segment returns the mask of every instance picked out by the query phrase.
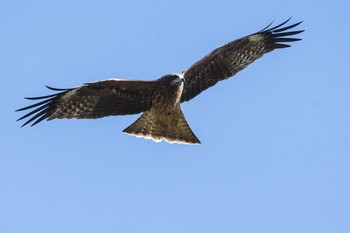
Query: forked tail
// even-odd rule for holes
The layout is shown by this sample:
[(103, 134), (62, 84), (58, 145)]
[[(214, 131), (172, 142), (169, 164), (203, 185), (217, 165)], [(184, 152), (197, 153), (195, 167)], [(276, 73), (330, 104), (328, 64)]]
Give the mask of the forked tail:
[(167, 115), (160, 115), (151, 110), (142, 114), (133, 124), (126, 128), (123, 132), (128, 134), (146, 138), (151, 139), (155, 141), (160, 141), (164, 139), (170, 143), (200, 144), (200, 142), (194, 134), (190, 128), (182, 112), (177, 114)]

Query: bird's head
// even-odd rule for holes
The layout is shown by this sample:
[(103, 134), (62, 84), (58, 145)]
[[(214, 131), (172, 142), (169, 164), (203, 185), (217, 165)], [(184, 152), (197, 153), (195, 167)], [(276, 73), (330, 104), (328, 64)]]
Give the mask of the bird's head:
[(183, 75), (181, 74), (169, 74), (160, 78), (160, 81), (164, 84), (168, 86), (179, 86), (185, 82), (185, 79)]

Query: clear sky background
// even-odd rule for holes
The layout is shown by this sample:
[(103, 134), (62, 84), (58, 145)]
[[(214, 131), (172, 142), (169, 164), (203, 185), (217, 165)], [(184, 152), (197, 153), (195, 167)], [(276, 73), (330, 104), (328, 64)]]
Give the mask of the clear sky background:
[[(246, 1), (193, 1), (187, 0), (149, 1), (18, 1), (0, 1), (1, 126), (0, 171), (0, 233), (113, 233), (210, 233), (214, 232), (285, 233), (350, 233), (350, 79), (349, 74), (350, 48), (349, 1), (260, 0)], [(274, 19), (277, 25), (291, 16), (291, 23), (305, 20), (297, 29), (305, 29), (302, 41), (294, 43), (291, 48), (272, 52), (254, 63), (230, 80), (222, 82), (181, 107), (191, 127), (203, 144), (199, 146), (176, 145), (163, 142), (159, 143), (126, 135), (121, 132), (139, 116), (112, 117), (96, 120), (56, 120), (29, 127), (20, 128), (22, 122), (15, 122), (22, 115), (14, 110), (32, 103), (22, 97), (46, 95), (51, 93), (44, 85), (65, 88), (111, 77), (148, 80), (185, 69), (219, 45), (262, 29)]]

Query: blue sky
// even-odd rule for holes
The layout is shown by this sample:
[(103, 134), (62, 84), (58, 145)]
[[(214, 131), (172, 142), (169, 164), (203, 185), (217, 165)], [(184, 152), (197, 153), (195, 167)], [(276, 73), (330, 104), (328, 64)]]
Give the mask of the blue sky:
[[(0, 65), (2, 117), (0, 159), (0, 233), (68, 233), (72, 232), (175, 233), (197, 232), (304, 233), (341, 233), (350, 232), (350, 122), (350, 84), (348, 72), (350, 56), (349, 5), (348, 1), (282, 1), (278, 0), (256, 1), (193, 1), (172, 0), (168, 1), (2, 1), (0, 9), (1, 47)], [(186, 119), (203, 145), (192, 146), (157, 143), (126, 135), (120, 132), (139, 116), (112, 117), (96, 120), (56, 120), (29, 127), (20, 128), (21, 123), (15, 121), (22, 115), (13, 111), (31, 103), (22, 97), (51, 94), (43, 85), (62, 88), (79, 86), (84, 83), (108, 78), (155, 79), (165, 74), (183, 70), (218, 46), (261, 29), (274, 19), (277, 24), (292, 16), (292, 22), (305, 21), (299, 28), (307, 30), (301, 35), (303, 40), (293, 44), (292, 48), (271, 52), (228, 81), (222, 82), (182, 106)]]

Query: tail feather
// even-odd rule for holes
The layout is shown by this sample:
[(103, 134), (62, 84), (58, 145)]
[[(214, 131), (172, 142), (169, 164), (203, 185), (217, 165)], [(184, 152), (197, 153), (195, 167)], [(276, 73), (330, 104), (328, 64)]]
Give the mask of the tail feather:
[(194, 134), (190, 128), (182, 112), (178, 114), (160, 116), (156, 113), (154, 111), (150, 110), (141, 115), (133, 124), (126, 128), (123, 132), (128, 134), (151, 139), (155, 141), (160, 141), (164, 139), (170, 143), (200, 144), (200, 142)]

